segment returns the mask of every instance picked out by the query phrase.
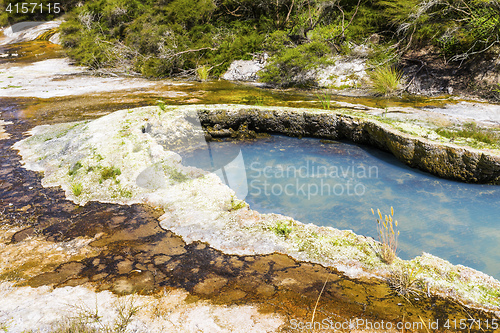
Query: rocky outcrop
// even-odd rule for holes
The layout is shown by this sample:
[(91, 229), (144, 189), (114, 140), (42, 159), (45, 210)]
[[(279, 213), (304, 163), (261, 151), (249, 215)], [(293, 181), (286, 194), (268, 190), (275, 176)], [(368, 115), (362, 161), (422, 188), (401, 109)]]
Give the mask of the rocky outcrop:
[(254, 82), (259, 80), (258, 72), (264, 69), (266, 63), (267, 55), (262, 57), (253, 59), (254, 60), (237, 60), (232, 63), (229, 68), (226, 72), (222, 77), (224, 80), (233, 81)]
[(221, 128), (237, 130), (243, 126), (256, 132), (278, 133), (293, 136), (306, 136), (329, 139), (344, 139), (357, 143), (370, 145), (390, 152), (401, 161), (408, 165), (430, 173), (440, 177), (474, 183), (500, 183), (500, 155), (490, 152), (443, 143), (435, 142), (401, 132), (388, 125), (375, 120), (355, 117), (329, 111), (284, 108), (240, 107), (228, 106), (216, 109), (199, 108), (199, 113), (202, 125), (210, 128), (217, 125)]
[(355, 88), (368, 88), (370, 80), (366, 70), (367, 69), (366, 62), (366, 58), (355, 58), (351, 59), (343, 58), (337, 58), (334, 65), (328, 66), (318, 71), (316, 75), (317, 76), (316, 80), (318, 83), (319, 87), (338, 89)]
[[(339, 57), (333, 60), (334, 64), (320, 68), (298, 73), (292, 81), (299, 85), (303, 83), (311, 84), (324, 88), (342, 89), (351, 88), (367, 88), (370, 82), (369, 77), (366, 71), (366, 58), (355, 58), (349, 59)], [(267, 59), (267, 55), (251, 60), (237, 60), (232, 63), (227, 71), (223, 74), (222, 79), (231, 81), (254, 82), (259, 80), (258, 72), (265, 69)]]

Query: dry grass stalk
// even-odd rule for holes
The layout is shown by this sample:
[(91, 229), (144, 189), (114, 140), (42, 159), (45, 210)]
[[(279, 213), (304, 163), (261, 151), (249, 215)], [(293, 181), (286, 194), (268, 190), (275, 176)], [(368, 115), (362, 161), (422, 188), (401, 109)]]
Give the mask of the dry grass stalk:
[[(398, 242), (399, 231), (396, 230), (398, 225), (397, 220), (393, 220), (394, 210), (391, 205), (391, 214), (383, 216), (379, 209), (377, 209), (378, 216), (377, 223), (377, 229), (379, 237), (381, 244), (379, 253), (382, 260), (388, 264), (392, 263), (396, 257), (396, 254)], [(373, 215), (375, 215), (374, 209), (371, 209)]]

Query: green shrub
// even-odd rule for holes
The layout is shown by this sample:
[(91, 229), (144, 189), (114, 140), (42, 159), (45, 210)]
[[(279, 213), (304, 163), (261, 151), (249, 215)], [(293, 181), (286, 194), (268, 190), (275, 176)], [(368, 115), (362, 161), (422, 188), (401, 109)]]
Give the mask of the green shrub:
[(313, 42), (282, 50), (272, 57), (264, 70), (260, 74), (261, 81), (281, 87), (285, 87), (295, 86), (308, 88), (316, 85), (315, 79), (311, 72), (320, 66), (332, 63), (327, 56), (331, 54), (330, 49), (327, 44), (319, 41)]
[(460, 0), (434, 1), (420, 1), (411, 8), (412, 0), (401, 1), (408, 5), (402, 6), (395, 5), (395, 0), (390, 1), (382, 1), (382, 3), (390, 3), (392, 12), (397, 12), (398, 31), (402, 37), (406, 38), (408, 43), (413, 42), (416, 46), (421, 47), (432, 45), (444, 56), (447, 61), (462, 61), (467, 60), (486, 52), (492, 51), (500, 38), (500, 2), (496, 0), (489, 1), (479, 0), (466, 1)]

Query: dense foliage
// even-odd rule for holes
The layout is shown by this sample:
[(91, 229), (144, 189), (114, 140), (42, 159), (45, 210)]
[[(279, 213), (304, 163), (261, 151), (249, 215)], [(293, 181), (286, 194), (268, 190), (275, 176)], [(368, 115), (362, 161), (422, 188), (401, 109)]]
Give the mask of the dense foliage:
[[(67, 16), (67, 21), (62, 27), (64, 45), (69, 49), (69, 54), (80, 63), (95, 68), (108, 67), (139, 72), (148, 76), (193, 75), (199, 67), (210, 68), (210, 75), (220, 75), (234, 59), (248, 59), (257, 53), (270, 52), (291, 59), (290, 64), (284, 64), (283, 68), (295, 67), (305, 69), (303, 62), (309, 58), (307, 54), (301, 59), (292, 59), (294, 54), (301, 56), (305, 53), (314, 54), (313, 60), (321, 60), (338, 51), (343, 43), (356, 33), (348, 34), (356, 25), (348, 23), (357, 7), (357, 1), (349, 0), (336, 1), (280, 0), (225, 0), (221, 1), (207, 0), (127, 0), (96, 0), (87, 2), (81, 7), (76, 8)], [(269, 77), (270, 82), (276, 78)]]
[[(105, 68), (140, 73), (149, 77), (191, 76), (201, 72), (215, 77), (224, 72), (234, 59), (249, 59), (256, 55), (266, 53), (270, 55), (268, 70), (262, 76), (263, 80), (281, 86), (296, 84), (307, 86), (311, 83), (307, 73), (312, 69), (328, 63), (336, 53), (349, 53), (354, 44), (369, 43), (374, 35), (380, 44), (372, 48), (372, 64), (387, 66), (395, 63), (401, 55), (412, 49), (427, 48), (449, 61), (459, 64), (480, 54), (495, 52), (500, 39), (500, 5), (498, 0), (204, 0), (86, 0), (66, 13), (66, 21), (62, 26), (63, 42), (70, 56), (80, 63), (95, 69)], [(0, 0), (1, 5), (7, 0)]]

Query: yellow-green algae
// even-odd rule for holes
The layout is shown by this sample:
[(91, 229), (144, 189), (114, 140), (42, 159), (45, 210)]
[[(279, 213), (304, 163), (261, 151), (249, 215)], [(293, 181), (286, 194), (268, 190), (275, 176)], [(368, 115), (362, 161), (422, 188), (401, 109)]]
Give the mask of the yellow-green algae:
[[(146, 107), (129, 110), (121, 110), (92, 121), (64, 124), (39, 126), (33, 129), (30, 137), (15, 144), (23, 158), (23, 162), (28, 169), (44, 172), (43, 186), (61, 186), (70, 200), (82, 205), (90, 201), (96, 201), (126, 204), (141, 202), (163, 208), (165, 213), (160, 219), (161, 226), (182, 236), (187, 243), (200, 240), (226, 253), (243, 255), (279, 252), (289, 255), (298, 260), (308, 261), (334, 267), (353, 277), (369, 276), (384, 279), (404, 267), (414, 272), (413, 277), (419, 283), (422, 295), (438, 295), (451, 298), (466, 306), (497, 312), (500, 306), (500, 282), (485, 274), (460, 265), (455, 266), (446, 261), (428, 254), (424, 254), (409, 261), (398, 259), (391, 265), (384, 264), (378, 254), (381, 245), (372, 238), (357, 235), (350, 231), (301, 223), (290, 218), (276, 214), (260, 214), (235, 199), (235, 194), (214, 175), (195, 168), (183, 166), (179, 155), (165, 147), (172, 148), (187, 142), (189, 146), (198, 144), (196, 140), (190, 143), (189, 138), (203, 135), (203, 131), (188, 120), (195, 111), (209, 111), (224, 110), (221, 122), (238, 114), (242, 106), (212, 106), (156, 107)], [(152, 172), (151, 184), (139, 186), (137, 179), (146, 168)], [(293, 113), (293, 108), (256, 108), (271, 112), (263, 114), (271, 118), (273, 113)], [(103, 177), (102, 171), (106, 168), (117, 169), (108, 177)], [(276, 232), (277, 224), (288, 226), (285, 233)], [(76, 195), (72, 189), (75, 184), (81, 184), (82, 192)], [(325, 110), (308, 110), (309, 114), (325, 114)], [(386, 126), (372, 120), (368, 120), (377, 126)], [(395, 128), (390, 134), (402, 135)], [(361, 123), (366, 120), (353, 119)]]

